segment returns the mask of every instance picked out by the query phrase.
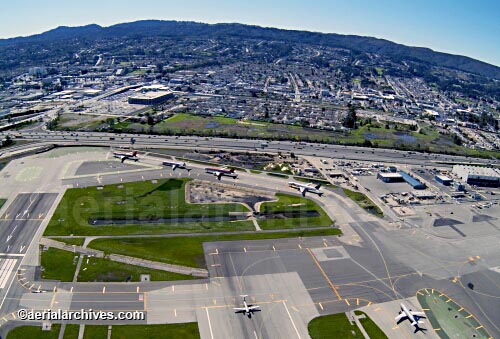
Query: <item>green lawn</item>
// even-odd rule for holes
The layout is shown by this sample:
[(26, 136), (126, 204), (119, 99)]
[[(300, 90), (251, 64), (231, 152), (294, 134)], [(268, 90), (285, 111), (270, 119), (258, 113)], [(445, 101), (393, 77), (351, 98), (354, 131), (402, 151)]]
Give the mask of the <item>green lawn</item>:
[[(314, 319), (309, 322), (308, 327), (309, 334), (312, 339), (359, 339), (364, 338), (356, 324), (352, 326), (344, 313), (340, 313), (338, 314), (321, 316)], [(355, 337), (352, 333), (353, 330), (356, 334)]]
[(381, 209), (363, 193), (352, 191), (347, 189), (343, 189), (345, 195), (357, 203), (357, 204), (368, 212), (379, 217), (383, 217), (383, 213)]
[(263, 172), (259, 170), (252, 170), (254, 169), (250, 170), (251, 173), (256, 174), (260, 174)]
[(186, 275), (152, 269), (116, 262), (108, 259), (91, 257), (87, 265), (87, 257), (82, 263), (78, 277), (78, 282), (125, 282), (128, 277), (131, 276), (131, 281), (140, 281), (140, 274), (150, 274), (151, 281), (162, 281), (185, 280), (195, 279), (190, 275)]
[(388, 338), (386, 334), (366, 315), (366, 313), (359, 311), (354, 311), (355, 315), (360, 315), (364, 314), (366, 318), (359, 319), (360, 322), (363, 327), (371, 339), (386, 339)]
[(7, 335), (7, 339), (29, 339), (33, 338), (42, 339), (57, 339), (60, 331), (60, 324), (53, 324), (50, 331), (42, 331), (41, 326), (23, 326), (17, 327), (11, 330)]
[(83, 338), (86, 339), (107, 339), (108, 330), (108, 326), (106, 325), (85, 325), (84, 335)]
[[(93, 187), (68, 189), (56, 210), (45, 232), (46, 236), (75, 235), (119, 235), (142, 234), (200, 232), (244, 230), (251, 230), (253, 227), (251, 222), (241, 222), (235, 223), (223, 221), (219, 222), (201, 222), (197, 221), (189, 222), (180, 222), (133, 224), (134, 220), (154, 220), (160, 218), (199, 218), (204, 217), (227, 216), (230, 211), (244, 212), (248, 209), (242, 205), (234, 203), (220, 204), (188, 204), (185, 200), (185, 183), (190, 179), (161, 179), (154, 183), (150, 181), (133, 182), (113, 185), (107, 185), (100, 189)], [(131, 220), (130, 224), (94, 225), (89, 224), (89, 219), (120, 219)]]
[(273, 176), (281, 178), (288, 178), (289, 176), (285, 174), (276, 173), (272, 172), (267, 172), (266, 174), (270, 176)]
[(78, 339), (79, 330), (80, 326), (76, 324), (67, 324), (65, 328), (64, 333), (63, 339)]
[(320, 230), (300, 231), (294, 231), (267, 233), (254, 233), (231, 235), (211, 235), (191, 237), (147, 238), (129, 238), (97, 239), (92, 241), (88, 246), (108, 253), (113, 253), (125, 255), (173, 264), (183, 265), (193, 267), (206, 267), (203, 250), (202, 246), (203, 242), (243, 240), (274, 239), (292, 237), (339, 235), (341, 230), (333, 228), (325, 228)]
[(170, 338), (195, 339), (200, 338), (199, 331), (197, 323), (184, 323), (180, 324), (152, 325), (127, 325), (113, 326), (112, 328), (111, 339), (125, 339), (138, 338), (151, 339)]
[(2, 207), (5, 203), (7, 200), (8, 199), (0, 199), (0, 208), (2, 208)]
[(74, 257), (78, 255), (74, 253), (58, 249), (53, 248), (49, 248), (47, 251), (43, 251), (41, 257), (41, 265), (44, 269), (41, 274), (43, 279), (47, 279), (60, 280), (66, 282), (71, 282), (73, 279), (76, 267), (77, 260), (74, 260)]
[(326, 227), (331, 226), (333, 222), (323, 209), (313, 201), (309, 199), (293, 195), (279, 193), (275, 194), (279, 201), (263, 202), (259, 212), (267, 214), (294, 213), (299, 213), (316, 212), (320, 215), (308, 217), (306, 216), (297, 217), (269, 219), (258, 219), (259, 226), (263, 229), (285, 229), (294, 228), (317, 227)]

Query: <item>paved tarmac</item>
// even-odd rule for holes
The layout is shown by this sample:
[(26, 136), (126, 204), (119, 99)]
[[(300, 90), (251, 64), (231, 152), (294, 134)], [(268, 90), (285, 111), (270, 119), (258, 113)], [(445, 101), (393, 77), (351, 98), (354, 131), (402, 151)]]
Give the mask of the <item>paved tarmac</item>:
[[(494, 336), (498, 334), (499, 273), (493, 269), (500, 266), (497, 229), (489, 224), (496, 219), (486, 218), (472, 222), (472, 216), (460, 229), (468, 236), (464, 238), (443, 227), (431, 227), (431, 222), (420, 216), (418, 227), (397, 227), (379, 219), (366, 215), (353, 203), (340, 197), (335, 191), (325, 190), (324, 197), (311, 196), (331, 213), (345, 233), (342, 237), (322, 237), (209, 243), (204, 245), (210, 279), (186, 282), (117, 284), (35, 282), (49, 292), (37, 294), (21, 292), (26, 291), (17, 282), (1, 311), (12, 310), (20, 304), (26, 307), (56, 307), (76, 309), (85, 308), (113, 310), (147, 310), (147, 323), (164, 323), (198, 321), (203, 338), (235, 337), (252, 338), (307, 338), (307, 322), (318, 314), (331, 314), (411, 297), (421, 288), (435, 288), (449, 295), (475, 315)], [(78, 166), (69, 165), (55, 181), (57, 186), (83, 186), (183, 176), (183, 172), (173, 172), (169, 169), (122, 173), (104, 173), (100, 176), (73, 177)], [(224, 183), (291, 193), (285, 179), (240, 172), (237, 180), (223, 178)], [(249, 294), (249, 301), (262, 306), (262, 312), (256, 313), (251, 319), (232, 312), (232, 308), (241, 305), (240, 294)], [(215, 182), (214, 176), (205, 174), (202, 166), (198, 165), (189, 176)], [(29, 200), (22, 196), (12, 201), (17, 207), (10, 212), (23, 213)], [(496, 209), (483, 214), (496, 218)], [(474, 291), (466, 286), (470, 282), (474, 283)], [(0, 240), (10, 234), (0, 232)], [(388, 309), (385, 320), (393, 316)], [(24, 269), (31, 270), (33, 262)], [(8, 230), (16, 225), (9, 223)], [(473, 223), (477, 229), (469, 228)]]

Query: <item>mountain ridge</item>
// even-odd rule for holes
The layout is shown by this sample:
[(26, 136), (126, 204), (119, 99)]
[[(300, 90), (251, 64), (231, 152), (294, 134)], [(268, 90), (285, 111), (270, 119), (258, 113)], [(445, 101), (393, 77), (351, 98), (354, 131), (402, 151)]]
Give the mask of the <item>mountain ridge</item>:
[(141, 20), (132, 22), (121, 23), (105, 27), (95, 24), (73, 27), (61, 26), (39, 34), (23, 37), (0, 39), (0, 47), (14, 44), (33, 43), (41, 43), (53, 40), (62, 40), (80, 38), (93, 40), (111, 38), (119, 38), (143, 36), (198, 36), (203, 37), (236, 36), (269, 40), (278, 40), (299, 43), (308, 43), (348, 49), (368, 53), (374, 53), (398, 59), (405, 58), (413, 59), (437, 66), (455, 69), (500, 80), (500, 67), (465, 56), (435, 51), (429, 48), (409, 46), (393, 42), (386, 39), (354, 35), (347, 35), (296, 30), (291, 30), (234, 23), (223, 23), (211, 24), (187, 21)]

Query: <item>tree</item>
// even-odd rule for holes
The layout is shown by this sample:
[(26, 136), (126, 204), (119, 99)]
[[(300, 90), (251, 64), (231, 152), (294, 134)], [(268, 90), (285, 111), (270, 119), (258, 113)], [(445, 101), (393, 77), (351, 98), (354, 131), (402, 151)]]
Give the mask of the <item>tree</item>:
[(357, 118), (356, 113), (356, 109), (353, 105), (349, 104), (348, 109), (348, 111), (346, 117), (344, 118), (343, 125), (344, 127), (352, 129), (356, 128), (356, 120)]

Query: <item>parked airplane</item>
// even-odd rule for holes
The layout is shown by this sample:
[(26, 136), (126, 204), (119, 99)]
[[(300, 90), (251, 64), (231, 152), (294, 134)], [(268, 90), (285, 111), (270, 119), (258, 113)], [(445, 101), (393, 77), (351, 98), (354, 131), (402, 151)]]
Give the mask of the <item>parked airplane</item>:
[(164, 166), (168, 166), (172, 167), (172, 169), (174, 172), (176, 168), (184, 169), (188, 171), (188, 173), (191, 169), (192, 168), (188, 168), (185, 162), (183, 163), (174, 162), (164, 161), (163, 164)]
[(424, 318), (426, 318), (424, 312), (416, 312), (409, 309), (402, 303), (400, 305), (401, 311), (400, 309), (399, 314), (395, 319), (399, 325), (402, 321), (407, 320), (411, 321), (411, 323), (415, 328), (414, 334), (415, 333), (419, 331), (424, 331), (427, 329), (419, 327), (419, 324), (423, 324), (424, 322), (423, 321), (419, 321), (419, 319)]
[(233, 309), (237, 311), (234, 313), (243, 313), (249, 317), (250, 319), (254, 312), (260, 312), (260, 306), (248, 305), (246, 301), (246, 297), (249, 295), (241, 295), (242, 299), (243, 297), (243, 301), (244, 307), (242, 308), (235, 308)]
[(222, 168), (205, 168), (206, 173), (208, 173), (212, 174), (216, 176), (218, 180), (221, 180), (221, 177), (224, 176), (233, 177), (231, 178), (235, 179), (237, 178), (237, 174), (234, 173), (234, 168), (229, 169), (226, 167)]
[(119, 152), (113, 152), (113, 156), (120, 159), (122, 163), (126, 160), (132, 160), (136, 162), (140, 159), (137, 156), (137, 151), (134, 151), (132, 152), (123, 153)]
[(288, 183), (289, 187), (299, 190), (305, 198), (306, 193), (308, 192), (316, 194), (321, 197), (323, 193), (319, 191), (322, 184), (318, 184), (314, 186), (312, 183), (304, 184), (299, 183), (295, 182), (290, 182)]

